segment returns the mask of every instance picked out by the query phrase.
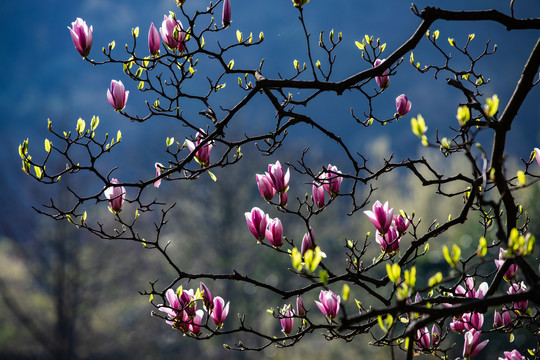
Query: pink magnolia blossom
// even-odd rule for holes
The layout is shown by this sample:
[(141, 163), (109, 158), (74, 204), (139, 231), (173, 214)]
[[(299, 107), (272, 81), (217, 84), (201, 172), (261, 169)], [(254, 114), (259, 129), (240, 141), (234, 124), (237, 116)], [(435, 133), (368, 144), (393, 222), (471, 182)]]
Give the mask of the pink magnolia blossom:
[(281, 194), (279, 194), (280, 206), (285, 207), (287, 205), (288, 199), (288, 194), (289, 193), (285, 192)]
[(393, 215), (393, 224), (396, 229), (400, 235), (404, 234), (408, 228), (410, 224), (410, 220), (408, 218), (404, 217), (400, 214), (401, 215)]
[(214, 323), (218, 328), (222, 327), (228, 314), (229, 310), (229, 306), (230, 302), (228, 302), (225, 306), (225, 302), (222, 297), (216, 296), (213, 300), (213, 310), (211, 314), (211, 317)]
[(290, 305), (285, 305), (281, 311), (283, 317), (280, 320), (281, 325), (282, 329), (282, 332), (287, 336), (291, 333), (294, 326), (294, 321), (295, 319), (293, 313), (290, 308)]
[[(161, 163), (157, 162), (155, 164), (156, 176), (155, 174), (156, 178), (160, 176), (162, 171), (163, 166)], [(153, 184), (156, 189), (160, 187), (162, 179), (159, 179), (155, 181), (154, 184)]]
[(398, 117), (407, 114), (410, 110), (412, 106), (412, 104), (408, 99), (406, 95), (402, 94), (396, 98), (396, 114)]
[(480, 313), (474, 312), (469, 313), (465, 313), (458, 317), (454, 317), (450, 325), (451, 330), (457, 333), (462, 333), (466, 331), (474, 329), (479, 330), (482, 328), (484, 320), (484, 315)]
[(314, 181), (312, 187), (312, 192), (314, 203), (318, 206), (316, 207), (320, 208), (324, 207), (325, 203), (325, 191), (323, 186), (318, 182)]
[[(390, 74), (388, 69), (384, 71), (382, 76), (375, 76), (375, 80), (377, 84), (381, 89), (385, 89), (388, 87), (390, 78), (386, 75)], [(384, 60), (385, 59), (376, 59), (372, 67), (376, 67), (380, 65)]]
[(200, 336), (201, 332), (202, 319), (205, 313), (201, 310), (197, 310), (193, 319), (190, 321), (188, 329), (192, 333), (196, 336)]
[(230, 0), (224, 0), (223, 4), (222, 15), (222, 23), (224, 27), (226, 27), (230, 24), (231, 20), (231, 5)]
[(339, 194), (341, 184), (343, 178), (339, 175), (342, 172), (338, 170), (337, 167), (330, 164), (328, 164), (327, 169), (320, 177), (320, 180), (324, 188), (333, 199)]
[(255, 207), (249, 212), (245, 213), (246, 222), (249, 229), (256, 239), (260, 242), (265, 238), (266, 234), (266, 229), (269, 219), (268, 215), (263, 212), (259, 207)]
[(464, 334), (464, 339), (463, 358), (469, 359), (473, 357), (479, 353), (487, 344), (490, 340), (485, 340), (482, 342), (480, 342), (480, 338), (482, 334), (481, 332), (473, 329)]
[(390, 209), (387, 201), (383, 206), (378, 199), (373, 206), (372, 211), (364, 211), (364, 213), (369, 219), (379, 232), (383, 234), (387, 233), (392, 223), (393, 219), (393, 209), (394, 208)]
[(193, 289), (188, 289), (190, 290), (183, 290), (179, 297), (179, 301), (181, 308), (185, 311), (189, 318), (193, 318), (196, 314), (196, 310), (197, 304), (195, 300), (194, 302), (195, 296)]
[(124, 86), (121, 81), (112, 80), (110, 87), (107, 91), (107, 98), (112, 107), (117, 111), (120, 111), (124, 109), (126, 105), (128, 99), (129, 91), (126, 91)]
[(168, 306), (162, 305), (158, 307), (158, 310), (165, 312), (170, 320), (165, 321), (170, 325), (174, 325), (174, 321), (170, 321), (175, 319), (181, 311), (182, 306), (181, 306), (177, 295), (174, 290), (168, 288), (165, 295), (168, 302)]
[[(517, 273), (518, 268), (517, 264), (513, 264), (509, 266), (507, 270), (503, 276), (506, 281), (510, 281), (514, 279)], [(494, 260), (496, 266), (498, 270), (499, 270), (506, 260), (506, 256), (505, 256), (507, 252), (508, 251), (501, 248), (499, 250), (499, 258)]]
[(275, 247), (281, 247), (283, 244), (283, 227), (281, 222), (278, 217), (273, 219), (269, 220), (265, 234), (270, 243)]
[(417, 344), (420, 349), (426, 350), (431, 348), (431, 337), (429, 331), (427, 327), (423, 327), (425, 328), (419, 329), (417, 330), (416, 335)]
[[(508, 291), (508, 294), (512, 294), (524, 292), (528, 289), (524, 282), (521, 282), (516, 284), (517, 283), (511, 284), (511, 285)], [(521, 300), (523, 301), (518, 301), (513, 303), (514, 309), (524, 311), (526, 311), (528, 307), (528, 300)]]
[[(114, 185), (105, 189), (104, 193), (105, 197), (109, 200), (109, 205), (112, 212), (116, 213), (120, 213), (125, 199), (125, 194), (126, 194), (124, 186), (114, 186)], [(113, 184), (119, 184), (119, 181), (114, 178), (109, 181)]]
[(211, 311), (213, 308), (213, 297), (211, 292), (205, 284), (201, 282), (200, 285), (200, 290), (202, 294), (203, 303), (207, 311)]
[(483, 282), (479, 285), (478, 289), (475, 289), (475, 281), (473, 277), (468, 277), (465, 279), (466, 289), (462, 285), (458, 285), (455, 290), (456, 294), (463, 295), (469, 298), (474, 298), (483, 299), (485, 294), (487, 291), (489, 286), (487, 282)]
[(277, 193), (281, 194), (285, 193), (288, 189), (289, 180), (290, 176), (290, 172), (288, 168), (286, 173), (284, 173), (281, 163), (278, 161), (275, 162), (277, 163), (268, 165), (268, 176), (272, 179), (273, 185)]
[(400, 239), (399, 235), (397, 231), (394, 227), (390, 227), (388, 231), (384, 234), (381, 234), (378, 230), (376, 233), (376, 242), (380, 245), (381, 249), (385, 253), (392, 254), (399, 250), (399, 245)]
[(315, 238), (314, 236), (312, 227), (310, 226), (309, 228), (309, 232), (304, 234), (304, 236), (301, 245), (301, 251), (302, 257), (308, 249), (314, 250), (315, 248)]
[(512, 317), (511, 319), (510, 311), (505, 307), (504, 306), (501, 310), (502, 314), (496, 310), (495, 310), (494, 314), (493, 327), (497, 328), (506, 326), (512, 322)]
[(538, 148), (534, 148), (535, 154), (535, 158), (539, 166), (540, 166), (540, 149)]
[(73, 28), (69, 28), (73, 43), (80, 55), (85, 58), (88, 56), (92, 46), (93, 36), (92, 34), (93, 30), (92, 26), (88, 27), (85, 21), (80, 18), (77, 18), (76, 21), (71, 23), (72, 27)]
[(315, 301), (316, 304), (320, 311), (331, 320), (335, 318), (339, 312), (340, 304), (340, 296), (335, 294), (332, 290), (321, 290), (319, 298), (320, 301)]
[[(181, 52), (185, 52), (185, 33), (182, 26), (181, 22), (176, 20), (172, 14), (168, 16), (164, 15), (164, 19), (162, 25), (159, 30), (164, 43), (172, 50), (175, 51), (177, 50)], [(175, 31), (177, 35), (175, 38)]]
[(306, 310), (304, 302), (301, 296), (299, 295), (297, 295), (296, 303), (297, 315), (300, 317), (304, 317), (306, 314), (307, 310)]
[[(195, 152), (195, 159), (201, 166), (205, 167), (210, 164), (210, 153), (213, 147), (213, 141), (209, 141), (211, 142), (207, 142)], [(189, 141), (191, 140), (186, 139), (185, 142), (188, 148), (191, 152), (195, 151), (195, 148), (199, 146), (200, 144), (204, 142), (206, 135), (202, 129), (195, 135), (195, 142)]]
[(276, 192), (275, 188), (273, 187), (273, 183), (271, 177), (270, 177), (267, 172), (266, 174), (256, 174), (256, 180), (260, 194), (267, 201), (271, 201), (273, 198)]
[(157, 29), (153, 23), (151, 23), (151, 25), (149, 29), (148, 38), (148, 43), (149, 51), (151, 55), (157, 55), (159, 54), (160, 42), (160, 38), (159, 33)]
[(511, 351), (512, 352), (506, 351), (504, 353), (504, 358), (500, 357), (498, 357), (498, 360), (523, 360), (523, 357), (518, 350), (515, 349)]

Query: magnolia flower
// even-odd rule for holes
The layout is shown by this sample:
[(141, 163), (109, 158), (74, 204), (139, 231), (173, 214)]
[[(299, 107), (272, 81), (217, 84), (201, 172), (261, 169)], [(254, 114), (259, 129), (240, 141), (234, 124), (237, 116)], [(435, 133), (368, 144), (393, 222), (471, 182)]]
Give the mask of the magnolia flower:
[(88, 27), (85, 21), (80, 18), (77, 18), (76, 21), (71, 23), (72, 28), (67, 27), (70, 31), (73, 43), (80, 55), (85, 58), (88, 56), (92, 46), (93, 36), (92, 34), (93, 28), (92, 26)]
[[(157, 162), (155, 164), (156, 176), (155, 174), (156, 178), (160, 176), (163, 166), (161, 163)], [(162, 179), (159, 179), (154, 182), (154, 186), (156, 189), (160, 186)]]
[(504, 353), (505, 358), (499, 357), (498, 360), (523, 360), (523, 357), (518, 350), (515, 349), (510, 352), (506, 351)]
[[(210, 153), (213, 147), (213, 141), (209, 141), (211, 142), (206, 142), (203, 146), (198, 149), (195, 154), (195, 160), (202, 166), (208, 166), (210, 163)], [(195, 142), (189, 141), (191, 140), (186, 139), (185, 142), (190, 152), (193, 152), (204, 140), (206, 136), (202, 129), (195, 135)]]
[[(110, 209), (113, 213), (117, 213), (121, 212), (125, 197), (126, 192), (124, 186), (111, 186), (106, 188), (104, 192), (105, 197), (109, 200)], [(120, 182), (114, 178), (109, 181), (113, 184), (117, 184)]]
[(162, 38), (164, 42), (171, 50), (175, 51), (177, 50), (181, 52), (185, 52), (185, 33), (182, 26), (181, 22), (176, 20), (172, 14), (168, 16), (164, 15), (164, 19), (162, 25), (159, 30)]
[(276, 192), (274, 186), (273, 188), (273, 183), (271, 177), (270, 177), (267, 172), (266, 174), (256, 174), (256, 181), (258, 186), (259, 192), (260, 192), (262, 197), (267, 201), (271, 201), (273, 198)]
[(394, 208), (390, 209), (387, 201), (383, 206), (378, 199), (373, 206), (372, 211), (364, 211), (364, 215), (365, 214), (380, 233), (385, 234), (389, 229), (392, 223), (393, 217), (393, 209)]
[(266, 229), (269, 219), (268, 215), (263, 212), (260, 208), (254, 207), (250, 212), (246, 212), (245, 215), (246, 221), (249, 229), (256, 239), (260, 242), (265, 238), (266, 233)]
[(293, 313), (290, 308), (290, 305), (285, 305), (281, 311), (281, 312), (283, 316), (280, 320), (282, 329), (282, 332), (287, 336), (290, 334), (294, 326), (294, 320)]
[[(381, 89), (385, 89), (388, 87), (389, 83), (389, 76), (386, 75), (389, 74), (389, 70), (387, 69), (383, 72), (383, 76), (375, 76), (375, 80), (377, 84)], [(373, 65), (375, 67), (379, 66), (384, 60), (385, 59), (376, 59)]]
[(489, 286), (486, 282), (482, 282), (478, 288), (478, 290), (475, 290), (475, 281), (473, 277), (466, 277), (465, 281), (467, 289), (460, 285), (457, 286), (455, 292), (460, 295), (464, 295), (465, 297), (482, 299), (487, 291)]
[(174, 325), (174, 321), (170, 321), (175, 319), (178, 315), (182, 307), (176, 294), (174, 290), (168, 288), (165, 295), (168, 302), (168, 306), (158, 305), (158, 310), (165, 312), (170, 320), (165, 321), (170, 325)]
[[(524, 282), (521, 282), (516, 284), (511, 284), (511, 285), (508, 291), (508, 294), (512, 294), (524, 292), (528, 289)], [(519, 310), (526, 311), (528, 307), (528, 300), (521, 300), (523, 301), (518, 301), (513, 303), (514, 309)]]
[(483, 342), (479, 342), (482, 333), (479, 331), (473, 329), (464, 334), (464, 340), (463, 357), (469, 359), (473, 357), (479, 353), (487, 344), (490, 340), (484, 340)]
[(179, 301), (181, 308), (185, 311), (189, 318), (193, 318), (196, 314), (196, 310), (197, 304), (194, 300), (195, 299), (195, 295), (193, 289), (188, 289), (190, 290), (183, 290), (179, 297)]
[(396, 229), (400, 235), (404, 234), (408, 228), (410, 224), (410, 220), (408, 218), (404, 217), (401, 215), (393, 215), (393, 224)]
[(229, 311), (229, 306), (230, 302), (228, 302), (225, 306), (225, 302), (222, 297), (216, 296), (213, 300), (213, 310), (211, 314), (211, 317), (214, 323), (218, 328), (222, 327), (227, 316)]
[(267, 176), (271, 177), (273, 184), (273, 186), (278, 193), (281, 194), (285, 193), (288, 189), (288, 185), (290, 176), (290, 172), (288, 168), (286, 173), (284, 173), (281, 163), (278, 161), (275, 162), (277, 163), (268, 165), (268, 172)]
[(391, 254), (399, 250), (399, 246), (400, 238), (398, 233), (394, 227), (390, 227), (388, 231), (384, 234), (381, 234), (378, 230), (376, 233), (376, 241), (380, 246), (382, 251), (385, 253)]
[(408, 99), (406, 95), (402, 94), (396, 98), (396, 105), (397, 117), (402, 116), (406, 114), (410, 111), (412, 104)]
[(302, 257), (308, 249), (314, 250), (315, 248), (315, 244), (314, 242), (315, 240), (312, 227), (310, 225), (309, 230), (309, 232), (304, 234), (304, 236), (301, 245), (301, 251)]
[(299, 317), (303, 317), (305, 316), (307, 311), (305, 307), (304, 302), (301, 296), (299, 295), (297, 295), (296, 303), (296, 307), (297, 311), (296, 312)]
[(211, 311), (213, 308), (213, 298), (212, 294), (205, 284), (201, 282), (200, 285), (200, 290), (202, 294), (203, 303), (207, 311)]
[(231, 7), (230, 0), (224, 0), (223, 4), (222, 15), (222, 23), (224, 27), (226, 27), (230, 24), (231, 20)]
[(282, 224), (278, 217), (268, 221), (268, 223), (267, 228), (265, 233), (267, 238), (271, 244), (275, 247), (281, 247), (283, 244), (283, 229)]
[(318, 206), (316, 207), (320, 208), (324, 207), (325, 203), (325, 191), (323, 186), (318, 182), (314, 181), (312, 187), (312, 192), (314, 203)]
[(123, 110), (125, 107), (128, 99), (129, 91), (126, 91), (124, 86), (121, 81), (112, 80), (111, 82), (110, 89), (107, 90), (107, 98), (112, 107), (117, 111)]
[(340, 304), (340, 296), (335, 294), (332, 290), (321, 290), (319, 298), (320, 301), (315, 301), (316, 304), (320, 311), (331, 320), (335, 318), (339, 312)]
[(419, 329), (417, 330), (416, 335), (417, 344), (422, 350), (429, 349), (431, 346), (431, 337), (429, 331), (427, 327), (423, 327), (425, 328)]
[(151, 25), (149, 29), (148, 38), (148, 43), (149, 51), (151, 55), (157, 55), (159, 54), (160, 42), (160, 38), (158, 30), (156, 28), (152, 22)]
[(510, 311), (508, 311), (506, 307), (502, 307), (501, 311), (502, 315), (496, 309), (494, 313), (493, 327), (497, 328), (506, 326), (512, 322), (512, 317), (511, 319)]
[[(506, 281), (510, 281), (515, 278), (518, 268), (517, 264), (513, 264), (509, 266), (507, 270), (503, 276)], [(506, 256), (507, 251), (500, 248), (499, 251), (499, 258), (494, 260), (496, 266), (498, 270), (499, 270), (506, 260)]]
[(188, 328), (190, 332), (192, 332), (195, 336), (199, 336), (201, 333), (201, 329), (200, 327), (202, 323), (202, 319), (205, 313), (201, 310), (197, 310), (195, 315), (193, 319), (190, 323)]
[(285, 207), (288, 201), (288, 194), (289, 193), (285, 192), (281, 194), (279, 194), (280, 206)]
[(535, 158), (539, 166), (540, 166), (540, 149), (538, 148), (534, 148), (535, 154)]
[(326, 171), (320, 176), (321, 182), (324, 188), (333, 198), (337, 196), (339, 192), (342, 181), (342, 177), (337, 174), (341, 174), (341, 171), (338, 170), (336, 166), (329, 164)]

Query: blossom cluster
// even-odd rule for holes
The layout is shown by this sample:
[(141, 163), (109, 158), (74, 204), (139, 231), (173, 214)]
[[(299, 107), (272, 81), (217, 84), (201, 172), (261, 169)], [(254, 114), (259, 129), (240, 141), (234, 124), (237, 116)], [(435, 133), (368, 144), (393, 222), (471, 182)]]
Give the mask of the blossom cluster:
[[(186, 334), (190, 334), (193, 336), (200, 336), (202, 332), (201, 328), (206, 327), (210, 318), (218, 330), (222, 328), (228, 315), (230, 302), (225, 303), (225, 300), (219, 296), (214, 297), (208, 288), (204, 283), (201, 283), (199, 288), (195, 293), (193, 289), (185, 290), (180, 286), (176, 292), (172, 289), (168, 289), (165, 294), (168, 304), (166, 305), (158, 305), (159, 310), (165, 313), (167, 317), (166, 323)], [(202, 301), (207, 317), (206, 321), (203, 321), (205, 312), (197, 308), (198, 303)]]
[(376, 229), (376, 241), (379, 245), (384, 253), (392, 254), (398, 251), (401, 238), (406, 232), (410, 224), (410, 220), (401, 214), (395, 216), (393, 208), (390, 208), (387, 201), (384, 205), (379, 201), (377, 200), (371, 210), (364, 211), (364, 213), (375, 227)]

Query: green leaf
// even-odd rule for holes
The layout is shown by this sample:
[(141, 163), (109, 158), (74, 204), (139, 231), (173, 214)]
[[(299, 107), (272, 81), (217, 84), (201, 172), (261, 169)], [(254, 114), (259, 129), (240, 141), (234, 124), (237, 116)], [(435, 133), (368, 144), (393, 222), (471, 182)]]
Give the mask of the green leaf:
[(217, 177), (210, 171), (207, 171), (213, 181), (215, 182), (217, 181)]
[(139, 27), (136, 27), (134, 30), (132, 27), (132, 35), (135, 39), (136, 38), (139, 36)]
[(45, 139), (44, 142), (44, 146), (47, 153), (49, 153), (51, 150), (52, 143), (47, 139)]
[(345, 301), (347, 301), (350, 293), (350, 289), (349, 285), (345, 283), (343, 286), (342, 293), (342, 299)]
[(81, 136), (85, 129), (85, 121), (81, 118), (79, 118), (77, 122), (76, 129), (76, 130)]
[(365, 49), (365, 44), (363, 40), (361, 44), (359, 41), (355, 41), (355, 45), (356, 45), (358, 49), (363, 50)]
[(241, 43), (243, 41), (242, 32), (241, 33), (238, 29), (236, 32), (236, 36), (239, 43)]
[(320, 270), (319, 273), (319, 277), (320, 281), (324, 284), (327, 284), (328, 282), (328, 272), (325, 270)]
[(95, 131), (95, 130), (99, 124), (99, 120), (100, 121), (98, 116), (93, 116), (91, 121), (91, 125), (90, 129), (92, 132)]
[(485, 237), (481, 237), (479, 240), (479, 243), (477, 251), (477, 255), (480, 257), (484, 257), (487, 253), (487, 242)]
[(37, 178), (40, 179), (41, 179), (43, 175), (42, 172), (41, 168), (38, 166), (34, 166), (34, 171), (36, 175)]
[(120, 142), (122, 138), (121, 131), (119, 130), (118, 129), (117, 134), (116, 141), (119, 142)]

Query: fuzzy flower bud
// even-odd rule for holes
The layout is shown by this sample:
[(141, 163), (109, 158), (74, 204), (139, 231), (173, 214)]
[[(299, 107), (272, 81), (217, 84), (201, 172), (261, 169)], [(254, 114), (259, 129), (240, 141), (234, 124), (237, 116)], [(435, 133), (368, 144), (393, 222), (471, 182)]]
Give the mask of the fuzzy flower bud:
[(121, 81), (112, 80), (111, 82), (110, 89), (107, 90), (107, 98), (112, 107), (117, 111), (120, 111), (124, 109), (126, 105), (128, 99), (129, 91), (126, 91), (124, 86)]
[(151, 55), (157, 55), (159, 54), (160, 42), (160, 38), (159, 33), (157, 29), (152, 22), (151, 25), (149, 29), (148, 38), (148, 43), (149, 51)]
[(396, 115), (399, 117), (404, 115), (408, 113), (412, 107), (412, 103), (410, 102), (405, 94), (400, 94), (396, 99)]
[(93, 30), (93, 26), (88, 27), (85, 21), (78, 17), (75, 22), (72, 22), (72, 28), (67, 27), (70, 31), (73, 43), (80, 55), (85, 58), (88, 56), (92, 46), (93, 36), (92, 34)]
[[(110, 210), (114, 213), (118, 213), (121, 212), (125, 197), (126, 192), (124, 186), (114, 186), (114, 185), (105, 189), (104, 194), (109, 201)], [(117, 184), (120, 182), (114, 178), (109, 181), (113, 184)]]

